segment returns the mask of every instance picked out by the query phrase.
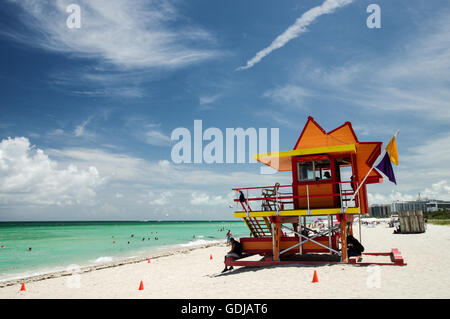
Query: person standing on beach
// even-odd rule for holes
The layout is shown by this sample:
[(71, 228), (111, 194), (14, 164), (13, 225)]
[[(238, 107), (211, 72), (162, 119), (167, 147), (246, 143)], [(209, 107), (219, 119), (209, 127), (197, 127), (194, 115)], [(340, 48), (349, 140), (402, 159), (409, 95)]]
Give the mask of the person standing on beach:
[(232, 238), (232, 234), (230, 230), (228, 230), (226, 237), (227, 235), (227, 245), (229, 246), (231, 244), (230, 239)]

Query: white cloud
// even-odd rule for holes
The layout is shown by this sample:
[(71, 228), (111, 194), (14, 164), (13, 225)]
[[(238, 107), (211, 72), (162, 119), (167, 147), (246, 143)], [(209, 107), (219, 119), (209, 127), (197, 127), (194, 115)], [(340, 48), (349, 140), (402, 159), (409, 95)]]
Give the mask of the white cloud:
[(450, 65), (450, 47), (448, 44), (450, 40), (450, 11), (446, 10), (441, 10), (433, 19), (422, 24), (422, 28), (417, 34), (413, 33), (407, 43), (400, 47), (400, 54), (392, 59), (392, 63), (388, 64), (380, 73), (384, 74), (387, 78), (389, 82), (394, 83), (398, 81), (407, 81), (416, 82), (416, 78), (419, 74), (421, 80), (434, 80), (438, 79), (443, 80), (448, 80)]
[(146, 143), (157, 146), (169, 146), (173, 143), (172, 142), (171, 138), (158, 129), (153, 128), (148, 130), (145, 134), (145, 139)]
[(401, 178), (409, 183), (413, 184), (420, 180), (422, 185), (429, 185), (443, 179), (450, 179), (450, 171), (448, 168), (448, 164), (450, 161), (450, 148), (447, 146), (450, 145), (450, 133), (432, 136), (418, 144), (411, 147), (405, 152), (401, 151), (399, 154), (399, 164), (398, 169), (401, 170)]
[(445, 200), (450, 201), (450, 186), (446, 180), (442, 180), (442, 181), (432, 184), (431, 188), (425, 188), (424, 192), (421, 194), (424, 198), (435, 199)]
[[(407, 149), (402, 149), (400, 140), (397, 141), (399, 149), (399, 166), (393, 166), (397, 181), (396, 187), (385, 179), (385, 183), (381, 185), (370, 185), (368, 190), (369, 194), (369, 200), (370, 204), (390, 203), (397, 200), (402, 201), (415, 200), (420, 192), (421, 197), (442, 200), (450, 200), (450, 186), (447, 184), (450, 179), (450, 171), (447, 164), (450, 160), (450, 149), (442, 146), (450, 145), (450, 133), (437, 136), (432, 136), (421, 143)], [(383, 189), (390, 191), (390, 193), (382, 193)]]
[[(77, 204), (79, 208), (94, 201), (99, 209), (112, 197), (117, 205), (110, 212), (109, 218), (120, 217), (129, 210), (130, 205), (137, 205), (136, 209), (142, 209), (141, 217), (145, 215), (145, 205), (159, 207), (159, 211), (151, 214), (174, 212), (174, 218), (181, 217), (204, 216), (206, 207), (209, 211), (209, 216), (228, 216), (229, 210), (228, 206), (233, 203), (234, 193), (229, 190), (233, 187), (266, 186), (279, 182), (284, 185), (291, 182), (291, 173), (272, 175), (260, 175), (256, 165), (254, 173), (235, 170), (231, 173), (219, 171), (215, 165), (212, 169), (205, 165), (174, 165), (169, 160), (150, 161), (128, 155), (95, 149), (71, 149), (42, 151), (31, 146), (27, 138), (16, 138), (2, 141), (0, 145), (0, 202), (4, 205), (18, 205), (31, 204), (44, 206), (49, 205), (64, 205)], [(419, 192), (425, 197), (440, 199), (450, 199), (450, 186), (447, 178), (427, 177), (430, 168), (425, 167), (418, 169), (410, 164), (415, 159), (405, 156), (401, 150), (400, 155), (401, 164), (395, 168), (399, 186), (388, 185), (379, 185), (382, 192), (377, 191), (373, 184), (369, 188), (369, 204), (390, 203), (396, 200), (414, 200)], [(405, 188), (405, 184), (410, 184), (411, 177), (417, 185), (417, 180), (421, 180), (420, 187), (412, 189)], [(427, 143), (418, 146), (418, 152), (427, 151), (431, 147)], [(448, 154), (442, 151), (439, 155), (446, 161)], [(141, 189), (150, 189), (143, 198)], [(448, 171), (441, 162), (441, 170)], [(406, 167), (405, 171), (400, 171), (399, 167)], [(257, 192), (249, 195), (257, 196)], [(129, 215), (132, 219), (136, 215)]]
[(229, 192), (225, 198), (221, 195), (215, 195), (213, 196), (203, 192), (194, 192), (191, 194), (191, 198), (190, 203), (197, 206), (203, 205), (214, 206), (221, 206), (225, 207), (225, 205), (234, 203), (233, 202), (234, 196), (234, 192)]
[(64, 131), (61, 129), (55, 129), (47, 133), (47, 135), (52, 136), (59, 136), (64, 135)]
[[(91, 90), (93, 89), (79, 90), (75, 90), (71, 91), (72, 94), (91, 97), (113, 97), (136, 98), (140, 98), (144, 96), (144, 90), (139, 87), (124, 87), (114, 88), (110, 87), (106, 88)], [(68, 84), (71, 82), (63, 83), (66, 81), (59, 81), (60, 85), (64, 84)], [(120, 82), (118, 79), (118, 83)]]
[(277, 109), (263, 109), (261, 110), (256, 111), (258, 112), (254, 112), (254, 117), (255, 116), (269, 123), (271, 127), (275, 127), (275, 123), (279, 125), (284, 128), (288, 128), (297, 131), (299, 128), (298, 122), (294, 120), (293, 121), (293, 117), (286, 116)]
[[(25, 157), (23, 150), (15, 155), (6, 155), (4, 147), (8, 141), (2, 143), (0, 162), (0, 203), (11, 208), (8, 214), (0, 217), (9, 220), (26, 220), (47, 218), (54, 219), (134, 219), (165, 218), (165, 213), (171, 213), (171, 218), (190, 219), (231, 218), (229, 204), (233, 203), (233, 194), (230, 188), (242, 186), (251, 186), (272, 185), (276, 182), (285, 183), (289, 180), (288, 174), (270, 175), (260, 175), (258, 165), (253, 165), (254, 171), (234, 169), (231, 173), (216, 166), (204, 165), (175, 165), (167, 160), (152, 161), (129, 155), (93, 148), (47, 149), (39, 152), (43, 157), (32, 155), (37, 152), (24, 137), (15, 140), (26, 144), (21, 147), (29, 152)], [(26, 181), (12, 189), (11, 175), (20, 180), (25, 173)], [(30, 208), (22, 209), (23, 205), (40, 204), (40, 211)], [(65, 204), (64, 215), (55, 207)], [(11, 163), (16, 163), (14, 173), (11, 172)], [(143, 189), (147, 190), (146, 195), (141, 194)], [(22, 158), (29, 158), (24, 164)], [(149, 205), (156, 209), (149, 210)], [(23, 190), (18, 194), (17, 189)]]
[(86, 130), (86, 126), (88, 125), (92, 118), (93, 117), (89, 117), (87, 120), (83, 121), (80, 125), (76, 126), (76, 127), (74, 131), (74, 135), (77, 137), (87, 136), (91, 136), (94, 135)]
[(144, 118), (134, 117), (130, 117), (125, 120), (125, 127), (136, 139), (151, 145), (158, 146), (171, 146), (173, 142), (170, 137), (161, 129), (161, 123), (151, 123), (151, 120)]
[(204, 193), (192, 193), (192, 198), (190, 202), (193, 205), (202, 205), (209, 204), (210, 202), (210, 196)]
[(423, 27), (417, 32), (412, 32), (406, 40), (399, 40), (394, 47), (381, 56), (375, 56), (370, 52), (361, 60), (351, 60), (340, 66), (325, 67), (308, 61), (302, 61), (295, 73), (303, 75), (285, 86), (301, 86), (314, 87), (329, 99), (341, 100), (357, 107), (363, 107), (367, 110), (376, 110), (379, 115), (413, 115), (419, 118), (442, 122), (450, 122), (450, 95), (448, 88), (450, 62), (450, 15), (448, 11), (442, 11), (431, 21), (423, 21)]
[(151, 205), (164, 206), (168, 204), (169, 204), (170, 200), (173, 196), (173, 193), (170, 191), (165, 191), (157, 194), (156, 194), (153, 192), (148, 192), (148, 198), (150, 199), (149, 204)]
[(92, 165), (98, 168), (100, 174), (112, 182), (130, 182), (141, 185), (143, 184), (171, 186), (179, 185), (181, 187), (186, 187), (187, 185), (199, 187), (225, 187), (226, 192), (237, 183), (245, 181), (246, 185), (274, 185), (276, 181), (282, 183), (286, 182), (289, 176), (285, 174), (267, 175), (260, 175), (258, 165), (253, 165), (255, 173), (235, 170), (231, 173), (223, 173), (218, 170), (216, 166), (202, 165), (176, 165), (167, 160), (151, 161), (136, 157), (124, 154), (113, 153), (105, 150), (82, 148), (69, 148), (64, 150), (48, 149), (47, 151), (50, 155), (56, 158), (62, 163), (77, 163), (78, 166), (84, 168)]
[(208, 32), (201, 28), (180, 23), (181, 18), (179, 14), (169, 1), (161, 0), (136, 0), (132, 1), (124, 0), (111, 1), (107, 0), (80, 0), (76, 2), (81, 8), (81, 29), (69, 29), (66, 24), (66, 20), (69, 15), (65, 10), (74, 1), (68, 0), (50, 1), (23, 0), (14, 3), (22, 7), (23, 13), (18, 16), (30, 31), (29, 35), (5, 29), (2, 34), (25, 44), (40, 47), (44, 49), (87, 58), (97, 58), (121, 68), (169, 68), (178, 67), (212, 58), (218, 55), (216, 51), (203, 48), (215, 41)]
[(47, 149), (46, 152), (51, 156), (57, 159), (61, 163), (77, 163), (77, 166), (84, 168), (91, 166), (97, 167), (101, 175), (111, 180), (118, 181), (129, 181), (142, 175), (142, 171), (146, 166), (146, 161), (139, 158), (133, 157), (123, 154), (113, 153), (98, 149), (79, 148), (61, 149)]
[(221, 94), (215, 94), (217, 95), (200, 96), (199, 101), (200, 105), (210, 104), (213, 103), (218, 100), (221, 96)]
[(301, 75), (301, 79), (305, 79), (309, 82), (318, 82), (321, 86), (334, 87), (340, 89), (344, 88), (356, 81), (360, 81), (367, 82), (367, 74), (370, 69), (374, 67), (371, 60), (362, 62), (354, 61), (348, 62), (340, 66), (334, 66), (327, 68), (325, 68), (319, 65), (315, 65), (311, 60), (307, 60), (300, 63), (298, 69), (298, 74)]
[(312, 92), (300, 86), (296, 85), (287, 85), (278, 88), (269, 90), (264, 93), (263, 96), (272, 100), (279, 104), (290, 105), (300, 108), (303, 108), (305, 103), (305, 98), (313, 96)]
[(317, 6), (309, 10), (296, 20), (296, 22), (280, 35), (267, 47), (257, 53), (253, 58), (249, 60), (245, 66), (241, 66), (236, 70), (244, 70), (252, 67), (273, 51), (282, 47), (291, 40), (298, 37), (301, 34), (307, 31), (306, 27), (307, 27), (319, 17), (323, 15), (332, 13), (338, 8), (349, 4), (353, 2), (353, 0), (326, 0), (319, 6)]
[(396, 201), (413, 201), (418, 199), (419, 195), (422, 199), (445, 200), (450, 201), (450, 185), (447, 180), (441, 180), (441, 181), (434, 183), (429, 187), (421, 188), (423, 189), (414, 195), (400, 192), (401, 191), (392, 190), (390, 194), (387, 195), (378, 193), (368, 193), (368, 198), (369, 204), (389, 204)]
[(216, 102), (216, 101), (222, 97), (222, 94), (217, 94), (213, 95), (204, 95), (199, 97), (199, 110), (207, 110), (212, 108), (212, 106), (210, 106)]
[(50, 160), (43, 150), (31, 146), (29, 140), (23, 137), (3, 139), (0, 144), (0, 200), (2, 204), (15, 205), (65, 205), (78, 204), (82, 203), (87, 204), (95, 198), (97, 188), (101, 185), (103, 181), (98, 171), (93, 165), (84, 170), (80, 170), (76, 165), (69, 165), (64, 169), (59, 169), (57, 162)]
[(391, 204), (392, 202), (399, 201), (409, 201), (416, 200), (418, 196), (409, 195), (411, 194), (405, 194), (397, 191), (393, 191), (388, 195), (386, 195), (378, 193), (374, 193), (368, 192), (368, 201), (370, 205), (375, 204)]

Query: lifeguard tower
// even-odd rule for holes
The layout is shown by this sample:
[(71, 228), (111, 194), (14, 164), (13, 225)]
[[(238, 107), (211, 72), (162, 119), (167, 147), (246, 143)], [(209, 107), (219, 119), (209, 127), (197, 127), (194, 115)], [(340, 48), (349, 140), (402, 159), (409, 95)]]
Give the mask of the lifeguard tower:
[[(395, 249), (387, 253), (364, 253), (368, 255), (383, 255), (391, 257), (391, 262), (379, 263), (366, 263), (355, 257), (347, 257), (347, 236), (353, 234), (353, 220), (355, 215), (361, 216), (368, 213), (366, 184), (380, 183), (384, 180), (379, 173), (371, 168), (381, 152), (382, 142), (359, 142), (349, 121), (328, 133), (310, 116), (293, 150), (254, 155), (256, 160), (279, 171), (292, 171), (292, 183), (288, 185), (238, 188), (232, 189), (237, 193), (235, 217), (243, 219), (249, 229), (251, 236), (239, 239), (243, 249), (243, 258), (225, 258), (226, 266), (260, 266), (297, 263), (340, 263), (394, 265), (405, 265), (399, 251)], [(255, 255), (263, 256), (261, 260), (250, 260), (246, 258)], [(321, 227), (314, 227), (313, 217), (320, 220)]]

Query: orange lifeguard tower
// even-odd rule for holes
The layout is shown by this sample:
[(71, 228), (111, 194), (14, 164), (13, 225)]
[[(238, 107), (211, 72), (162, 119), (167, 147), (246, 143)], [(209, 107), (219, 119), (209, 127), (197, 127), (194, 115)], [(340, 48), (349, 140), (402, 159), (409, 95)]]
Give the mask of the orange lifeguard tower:
[[(235, 188), (237, 206), (243, 208), (234, 213), (235, 217), (242, 218), (250, 230), (251, 237), (239, 239), (243, 249), (243, 256), (239, 258), (225, 258), (226, 266), (260, 266), (291, 263), (342, 263), (392, 265), (405, 265), (399, 251), (395, 249), (388, 253), (364, 253), (368, 255), (390, 255), (392, 263), (363, 263), (359, 258), (347, 256), (347, 236), (353, 234), (352, 224), (354, 215), (360, 216), (368, 213), (366, 184), (383, 182), (382, 176), (372, 168), (381, 151), (382, 142), (360, 142), (355, 135), (351, 123), (347, 122), (341, 126), (327, 133), (321, 126), (310, 116), (293, 150), (254, 155), (256, 160), (279, 171), (292, 171), (292, 184), (260, 187)], [(317, 229), (307, 222), (307, 216), (322, 216), (324, 227)], [(260, 261), (244, 259), (257, 254), (264, 256)]]

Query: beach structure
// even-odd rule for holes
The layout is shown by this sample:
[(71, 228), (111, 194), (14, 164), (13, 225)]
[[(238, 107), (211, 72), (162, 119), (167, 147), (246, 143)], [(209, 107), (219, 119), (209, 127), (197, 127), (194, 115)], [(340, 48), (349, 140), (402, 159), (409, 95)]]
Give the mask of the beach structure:
[(416, 210), (414, 211), (402, 211), (398, 213), (399, 223), (399, 229), (398, 233), (425, 233), (425, 225), (423, 216), (423, 212), (420, 210)]
[[(290, 171), (292, 175), (292, 183), (288, 185), (280, 185), (257, 187), (243, 187), (232, 189), (237, 193), (235, 217), (242, 218), (250, 230), (251, 236), (239, 239), (243, 249), (242, 258), (227, 257), (224, 262), (228, 266), (260, 266), (296, 263), (336, 263), (369, 264), (356, 257), (349, 257), (347, 249), (347, 237), (353, 234), (353, 220), (355, 215), (361, 216), (369, 213), (366, 185), (383, 182), (383, 176), (373, 168), (381, 152), (382, 142), (360, 142), (349, 121), (328, 133), (310, 116), (293, 150), (254, 155), (256, 160), (280, 172)], [(385, 253), (364, 253), (370, 255), (391, 256), (391, 262), (377, 263), (381, 265), (405, 265), (397, 248)], [(252, 255), (263, 255), (261, 260), (244, 260)], [(308, 223), (314, 217), (323, 227), (313, 227), (315, 223)]]

